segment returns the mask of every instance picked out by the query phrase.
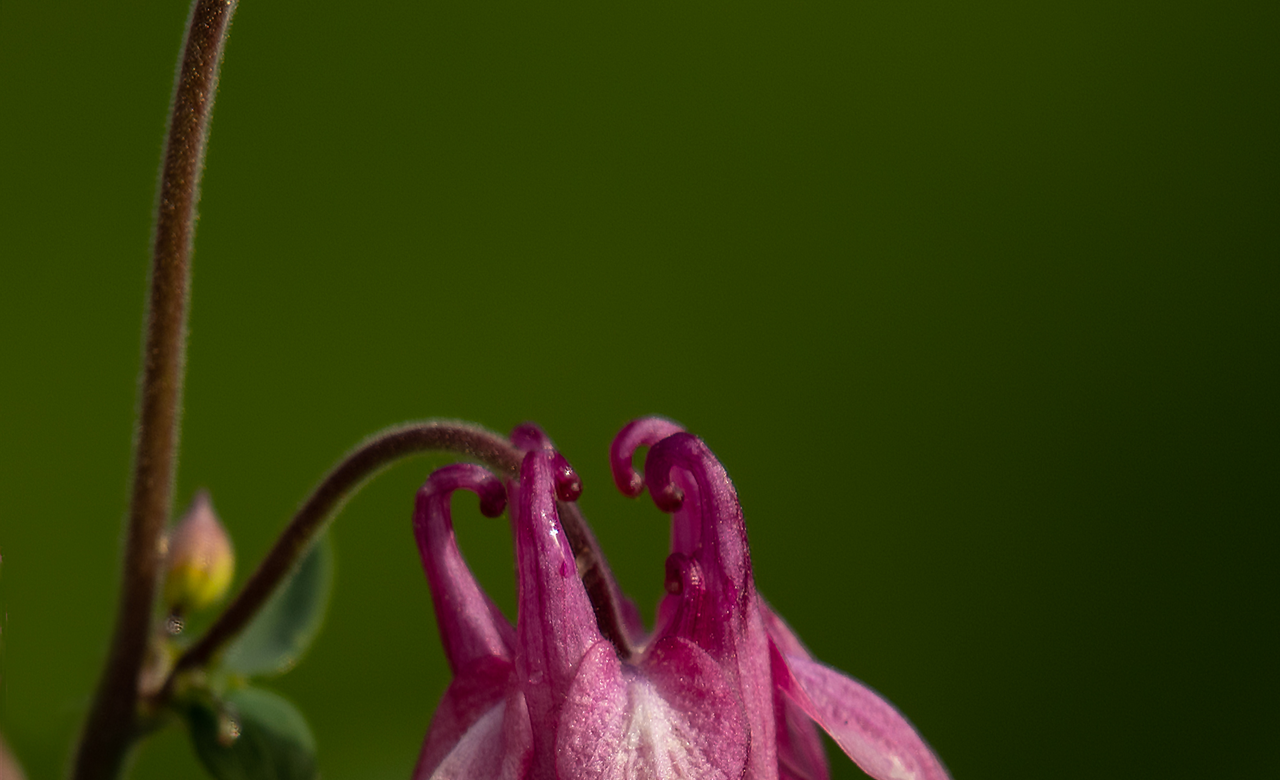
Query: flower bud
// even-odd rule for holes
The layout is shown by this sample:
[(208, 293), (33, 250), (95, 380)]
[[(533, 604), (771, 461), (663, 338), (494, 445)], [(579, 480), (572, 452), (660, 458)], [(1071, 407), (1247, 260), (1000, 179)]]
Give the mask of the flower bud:
[(199, 491), (188, 510), (169, 538), (167, 572), (164, 595), (170, 614), (178, 615), (202, 609), (216, 601), (226, 593), (234, 572), (234, 554), (230, 539), (215, 513), (208, 495), (205, 491)]

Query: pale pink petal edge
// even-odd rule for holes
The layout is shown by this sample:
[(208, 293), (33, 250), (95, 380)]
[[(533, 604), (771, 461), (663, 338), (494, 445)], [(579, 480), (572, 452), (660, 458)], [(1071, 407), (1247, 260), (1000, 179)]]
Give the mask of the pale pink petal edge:
[(770, 642), (774, 683), (810, 717), (822, 727), (863, 771), (877, 780), (950, 780), (950, 776), (941, 762), (904, 716), (875, 692), (844, 674), (812, 660), (796, 655), (784, 656), (775, 643)]

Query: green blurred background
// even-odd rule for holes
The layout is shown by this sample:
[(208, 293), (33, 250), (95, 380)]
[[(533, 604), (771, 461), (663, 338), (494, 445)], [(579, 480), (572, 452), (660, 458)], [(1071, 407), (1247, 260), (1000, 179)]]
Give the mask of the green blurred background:
[[(679, 419), (710, 443), (735, 479), (748, 520), (759, 587), (821, 658), (882, 690), (919, 726), (958, 778), (1264, 777), (1277, 771), (1277, 475), (1280, 242), (1280, 6), (1274, 3), (658, 3), (637, 5), (244, 0), (233, 24), (212, 133), (195, 260), (178, 504), (206, 486), (236, 540), (242, 580), (315, 481), (350, 445), (387, 424), (436, 415), (469, 419), (503, 431), (528, 418), (542, 423), (585, 478), (583, 505), (626, 587), (650, 612), (663, 583), (664, 516), (617, 494), (607, 476), (607, 443), (627, 419), (654, 411)], [(116, 594), (154, 187), (174, 67), (187, 11), (185, 0), (2, 0), (0, 18), (0, 594), (4, 614), (0, 721), (32, 778), (58, 778), (102, 661)], [(419, 458), (384, 474), (349, 504), (334, 528), (338, 568), (332, 612), (311, 656), (272, 686), (300, 705), (316, 731), (325, 778), (407, 778), (446, 673), (409, 523), (414, 491), (435, 461)], [(503, 606), (514, 605), (506, 529), (456, 501), (466, 554)], [(199, 776), (178, 728), (141, 750), (134, 778)], [(837, 759), (836, 778), (861, 776)]]

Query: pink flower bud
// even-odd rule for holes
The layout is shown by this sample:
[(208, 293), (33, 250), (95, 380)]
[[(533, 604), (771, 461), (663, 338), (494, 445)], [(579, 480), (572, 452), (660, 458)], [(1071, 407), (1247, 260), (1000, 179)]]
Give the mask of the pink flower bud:
[(165, 602), (171, 613), (181, 614), (202, 609), (220, 599), (227, 590), (234, 572), (234, 553), (229, 536), (217, 518), (208, 495), (204, 490), (196, 494), (188, 511), (171, 534), (169, 542), (167, 573), (165, 585)]

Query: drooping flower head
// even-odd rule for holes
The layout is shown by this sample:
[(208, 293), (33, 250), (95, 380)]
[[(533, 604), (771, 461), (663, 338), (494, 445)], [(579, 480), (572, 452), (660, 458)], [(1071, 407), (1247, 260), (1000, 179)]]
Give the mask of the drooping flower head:
[[(652, 632), (645, 633), (633, 604), (622, 596), (591, 533), (574, 504), (582, 489), (575, 471), (538, 428), (523, 424), (512, 433), (512, 442), (525, 453), (518, 474), (504, 483), (481, 466), (458, 464), (435, 471), (419, 493), (413, 523), (453, 679), (433, 719), (415, 771), (415, 780), (666, 780), (671, 777), (704, 780), (827, 780), (827, 766), (817, 726), (822, 726), (864, 771), (880, 780), (945, 780), (946, 770), (906, 720), (887, 702), (854, 680), (813, 660), (791, 631), (756, 593), (741, 508), (728, 474), (704, 443), (668, 420), (647, 417), (629, 424), (614, 441), (610, 455), (615, 481), (622, 492), (635, 498), (646, 488), (659, 508), (672, 514), (671, 552), (666, 562), (666, 588)], [(517, 625), (512, 626), (478, 585), (459, 553), (449, 512), (449, 495), (459, 488), (479, 494), (482, 514), (498, 516), (509, 498), (518, 583)], [(643, 477), (632, 468), (632, 454), (648, 446)]]

